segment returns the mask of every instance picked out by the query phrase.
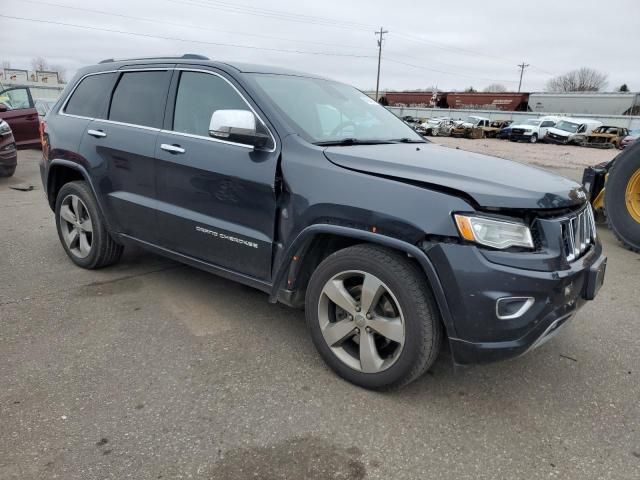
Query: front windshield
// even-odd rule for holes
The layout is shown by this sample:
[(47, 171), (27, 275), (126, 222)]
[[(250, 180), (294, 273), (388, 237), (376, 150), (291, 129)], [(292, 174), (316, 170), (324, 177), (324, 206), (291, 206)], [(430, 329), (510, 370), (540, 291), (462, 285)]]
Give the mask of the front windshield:
[(253, 77), (258, 86), (287, 118), (298, 133), (313, 143), (322, 143), (339, 142), (346, 139), (365, 142), (401, 140), (408, 141), (423, 142), (425, 141), (400, 119), (366, 95), (353, 87), (333, 81), (305, 77), (265, 74), (254, 74)]
[(562, 120), (556, 124), (555, 128), (572, 133), (574, 133), (578, 130), (579, 126), (579, 124), (573, 123), (566, 121)]

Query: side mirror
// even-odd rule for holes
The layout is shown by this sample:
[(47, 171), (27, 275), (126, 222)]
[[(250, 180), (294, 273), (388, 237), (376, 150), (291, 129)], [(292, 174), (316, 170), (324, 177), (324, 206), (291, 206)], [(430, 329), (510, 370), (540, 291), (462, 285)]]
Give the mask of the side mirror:
[(269, 136), (264, 133), (258, 132), (258, 122), (253, 112), (246, 110), (226, 110), (216, 110), (212, 115), (209, 127), (209, 135), (212, 137), (229, 141), (253, 146), (258, 148), (266, 146), (269, 140)]

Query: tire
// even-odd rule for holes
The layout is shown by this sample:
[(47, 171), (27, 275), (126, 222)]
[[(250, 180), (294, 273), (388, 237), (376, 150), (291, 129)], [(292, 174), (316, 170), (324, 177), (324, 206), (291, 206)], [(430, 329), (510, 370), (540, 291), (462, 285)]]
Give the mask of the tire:
[[(93, 194), (86, 182), (82, 181), (75, 181), (63, 185), (57, 196), (55, 208), (56, 225), (60, 241), (69, 258), (78, 266), (88, 269), (97, 269), (117, 263), (123, 253), (123, 247), (115, 242), (108, 231)], [(77, 222), (73, 222), (74, 218)]]
[(533, 144), (537, 143), (538, 139), (538, 135), (535, 133), (533, 133), (529, 141)]
[(16, 170), (16, 165), (9, 167), (4, 167), (0, 168), (0, 177), (9, 177), (13, 176)]
[(640, 142), (624, 150), (615, 160), (609, 172), (606, 184), (605, 197), (605, 205), (607, 220), (610, 228), (625, 247), (640, 254), (640, 222), (631, 215), (626, 200), (626, 193), (627, 187), (634, 176), (640, 174)]
[[(315, 270), (308, 285), (305, 302), (307, 323), (315, 346), (324, 360), (332, 370), (347, 381), (367, 389), (384, 390), (399, 388), (418, 378), (432, 366), (440, 350), (443, 332), (439, 311), (430, 288), (423, 272), (400, 253), (374, 245), (362, 244), (341, 250), (327, 257)], [(352, 310), (353, 316), (350, 321), (348, 313), (331, 300), (326, 292), (346, 292), (349, 297), (339, 296), (342, 301), (346, 298), (359, 302), (362, 297), (362, 287), (357, 291), (361, 275), (370, 286), (380, 282), (382, 295), (373, 295), (373, 318), (367, 321), (366, 308)], [(325, 336), (339, 321), (347, 333), (350, 328), (358, 329), (344, 335), (331, 348)], [(372, 345), (377, 354), (376, 361), (366, 362), (363, 356), (375, 357), (361, 353), (371, 351), (362, 345)], [(394, 329), (382, 336), (376, 329), (390, 325), (387, 320), (393, 321)], [(387, 318), (379, 324), (381, 308), (382, 316)], [(398, 320), (402, 325), (402, 335), (398, 326)], [(401, 339), (399, 344), (389, 338)], [(368, 339), (368, 343), (362, 344), (363, 339)], [(335, 289), (336, 284), (345, 287)]]

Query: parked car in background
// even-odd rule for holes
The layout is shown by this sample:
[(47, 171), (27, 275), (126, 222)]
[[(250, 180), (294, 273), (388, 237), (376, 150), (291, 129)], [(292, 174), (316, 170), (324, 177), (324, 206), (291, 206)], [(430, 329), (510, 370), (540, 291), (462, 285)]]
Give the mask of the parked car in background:
[(627, 136), (626, 136), (620, 141), (619, 148), (623, 149), (629, 146), (640, 138), (640, 129), (634, 129), (629, 131)]
[(453, 126), (453, 121), (449, 118), (432, 118), (422, 123), (415, 128), (416, 132), (422, 135), (429, 136), (448, 136), (451, 134), (451, 130)]
[(0, 120), (0, 177), (5, 177), (12, 176), (16, 170), (17, 162), (17, 152), (14, 137), (11, 129), (8, 123), (1, 119)]
[(528, 120), (510, 125), (510, 132), (509, 139), (512, 141), (525, 141), (531, 143), (535, 143), (545, 137), (549, 128), (554, 127), (559, 120), (559, 117), (549, 116), (529, 119)]
[(454, 127), (451, 132), (452, 136), (460, 138), (460, 137), (474, 139), (482, 138), (484, 135), (483, 127), (490, 127), (490, 121), (487, 117), (469, 116), (463, 121), (454, 121)]
[(584, 146), (598, 148), (618, 148), (622, 139), (628, 135), (628, 129), (622, 127), (610, 126), (600, 126), (587, 135), (585, 141), (582, 145)]
[(484, 138), (496, 138), (500, 131), (505, 128), (511, 125), (513, 121), (507, 120), (493, 120), (488, 126), (482, 127), (484, 136)]
[(570, 117), (566, 117), (560, 119), (556, 125), (548, 129), (544, 139), (546, 142), (560, 144), (571, 144), (580, 145), (585, 141), (587, 136), (595, 129), (601, 126), (603, 122), (587, 119), (583, 119)]
[(39, 122), (39, 118), (31, 92), (28, 87), (12, 87), (4, 90), (0, 91), (0, 118), (6, 121), (10, 126), (17, 146), (21, 147), (40, 146)]
[(43, 119), (50, 110), (52, 109), (56, 102), (56, 100), (47, 100), (39, 99), (35, 101), (35, 107), (40, 118)]

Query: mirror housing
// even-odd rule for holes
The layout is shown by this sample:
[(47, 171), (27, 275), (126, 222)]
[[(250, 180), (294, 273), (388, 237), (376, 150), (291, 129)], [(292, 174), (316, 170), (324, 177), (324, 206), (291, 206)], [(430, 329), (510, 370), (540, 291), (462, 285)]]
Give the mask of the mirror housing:
[(221, 109), (214, 112), (211, 117), (209, 128), (209, 135), (214, 138), (253, 146), (257, 148), (265, 147), (269, 142), (269, 137), (266, 133), (262, 133), (258, 131), (261, 125), (258, 122), (254, 113), (248, 110), (243, 110)]

